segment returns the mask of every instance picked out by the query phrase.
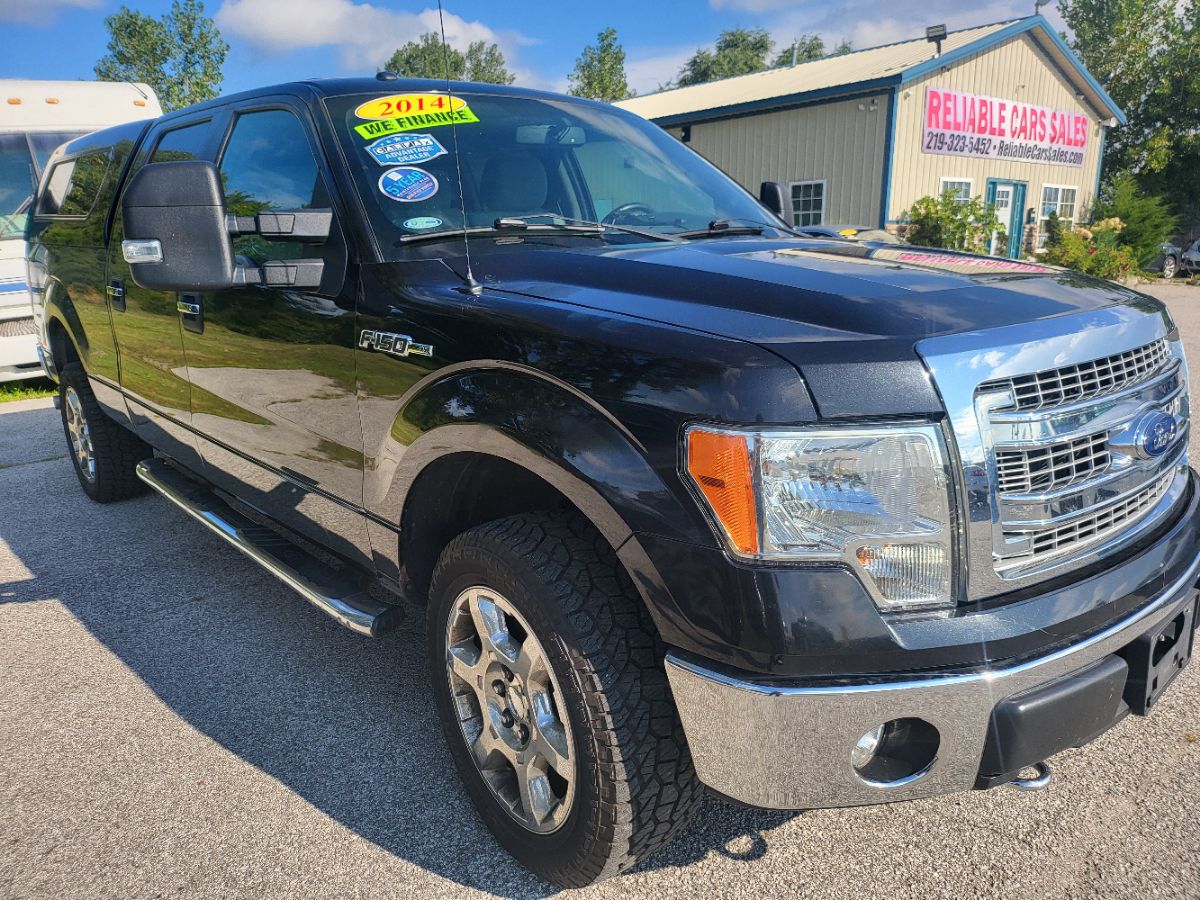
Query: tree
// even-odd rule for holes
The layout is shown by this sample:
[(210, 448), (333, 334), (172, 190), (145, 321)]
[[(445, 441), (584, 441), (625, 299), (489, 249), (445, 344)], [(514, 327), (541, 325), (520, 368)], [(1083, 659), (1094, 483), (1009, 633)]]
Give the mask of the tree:
[(628, 85), (625, 69), (625, 52), (617, 39), (617, 31), (610, 27), (598, 33), (596, 45), (585, 47), (569, 77), (569, 93), (575, 96), (585, 97), (610, 103), (629, 98), (635, 94)]
[(507, 69), (504, 57), (497, 44), (478, 41), (470, 43), (465, 54), (450, 46), (444, 44), (437, 34), (430, 32), (421, 35), (418, 40), (409, 42), (396, 50), (382, 68), (403, 77), (462, 80), (510, 85), (516, 78)]
[(676, 81), (677, 86), (686, 86), (761, 71), (767, 68), (767, 59), (773, 47), (773, 43), (767, 31), (760, 29), (744, 29), (739, 28), (721, 32), (714, 50), (699, 48), (681, 69)]
[(1119, 220), (1123, 225), (1117, 233), (1117, 243), (1129, 249), (1139, 264), (1146, 265), (1158, 254), (1160, 245), (1173, 235), (1177, 222), (1162, 197), (1144, 194), (1139, 188), (1136, 177), (1129, 173), (1120, 173), (1106, 185), (1095, 205), (1093, 220)]
[(772, 65), (776, 67), (788, 66), (822, 58), (827, 54), (823, 39), (817, 34), (808, 33), (797, 38), (788, 46), (782, 49), (776, 57)]
[(1143, 192), (1164, 194), (1179, 213), (1192, 218), (1200, 214), (1200, 105), (1200, 4), (1195, 0), (1060, 0), (1060, 12), (1073, 34), (1071, 47), (1127, 115), (1128, 124), (1111, 129), (1106, 140), (1103, 164), (1108, 177), (1126, 171), (1134, 174)]
[(496, 43), (488, 44), (481, 40), (470, 43), (465, 56), (465, 80), (475, 82), (501, 84), (512, 84), (515, 80), (515, 76), (507, 70), (505, 57)]
[(905, 213), (905, 219), (910, 224), (905, 239), (916, 245), (988, 254), (992, 237), (1001, 227), (992, 205), (984, 203), (980, 196), (964, 201), (948, 190), (939, 197), (926, 196), (919, 199)]
[(174, 0), (170, 10), (158, 20), (124, 6), (104, 20), (109, 33), (107, 54), (96, 63), (94, 70), (99, 80), (144, 82), (154, 89), (164, 109), (169, 111), (218, 97), (223, 78), (221, 70), (229, 48), (212, 19), (204, 15), (204, 4), (198, 0)]
[(849, 40), (843, 39), (834, 48), (831, 54), (833, 56), (841, 56), (853, 52), (853, 48), (852, 44)]

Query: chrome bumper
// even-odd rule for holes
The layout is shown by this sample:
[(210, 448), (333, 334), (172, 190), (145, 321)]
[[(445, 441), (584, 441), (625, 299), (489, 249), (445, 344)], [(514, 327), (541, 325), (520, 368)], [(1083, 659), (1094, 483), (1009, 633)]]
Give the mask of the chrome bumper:
[[(1180, 578), (1137, 612), (1082, 641), (1035, 660), (1003, 668), (884, 683), (851, 683), (830, 687), (762, 685), (729, 677), (668, 653), (666, 669), (700, 780), (718, 792), (753, 806), (778, 809), (802, 809), (877, 804), (939, 795), (971, 789), (977, 781), (992, 711), (1003, 700), (1079, 670), (1110, 655), (1176, 615), (1200, 574), (1199, 557)], [(893, 785), (880, 785), (862, 780), (852, 767), (849, 755), (862, 735), (886, 721), (909, 717), (925, 720), (938, 730), (940, 741), (935, 761), (922, 775)]]

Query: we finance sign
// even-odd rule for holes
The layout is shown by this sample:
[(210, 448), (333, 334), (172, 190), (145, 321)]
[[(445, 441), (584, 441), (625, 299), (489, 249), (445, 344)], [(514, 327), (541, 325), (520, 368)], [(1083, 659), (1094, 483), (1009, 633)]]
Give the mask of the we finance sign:
[(1086, 115), (1016, 101), (929, 87), (926, 92), (922, 151), (928, 153), (1082, 167), (1091, 125)]

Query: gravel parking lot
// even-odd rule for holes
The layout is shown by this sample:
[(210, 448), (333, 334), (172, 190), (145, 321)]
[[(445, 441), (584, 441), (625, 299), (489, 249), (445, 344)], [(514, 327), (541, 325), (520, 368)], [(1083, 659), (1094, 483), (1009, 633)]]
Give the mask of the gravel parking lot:
[[(424, 679), (420, 616), (376, 642), (343, 630), (156, 495), (106, 507), (89, 503), (76, 484), (55, 410), (47, 399), (0, 406), (0, 896), (547, 896), (555, 892), (511, 862), (476, 821), (446, 753)], [(695, 824), (668, 850), (623, 878), (576, 893), (580, 896), (831, 897), (1194, 897), (1200, 894), (1200, 840), (1194, 799), (1200, 794), (1200, 667), (1192, 666), (1148, 719), (1129, 719), (1091, 746), (1054, 759), (1056, 780), (1045, 792), (1026, 794), (1007, 788), (893, 806), (786, 814), (748, 810), (711, 798)], [(1150, 290), (1170, 302), (1195, 362), (1200, 360), (1200, 289), (1158, 285)]]

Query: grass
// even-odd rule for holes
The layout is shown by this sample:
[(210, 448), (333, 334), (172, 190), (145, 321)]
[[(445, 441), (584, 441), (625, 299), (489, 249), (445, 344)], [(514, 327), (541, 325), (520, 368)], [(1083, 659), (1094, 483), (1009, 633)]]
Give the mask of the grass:
[(57, 393), (57, 389), (53, 382), (44, 378), (32, 379), (0, 383), (0, 403), (48, 397)]

